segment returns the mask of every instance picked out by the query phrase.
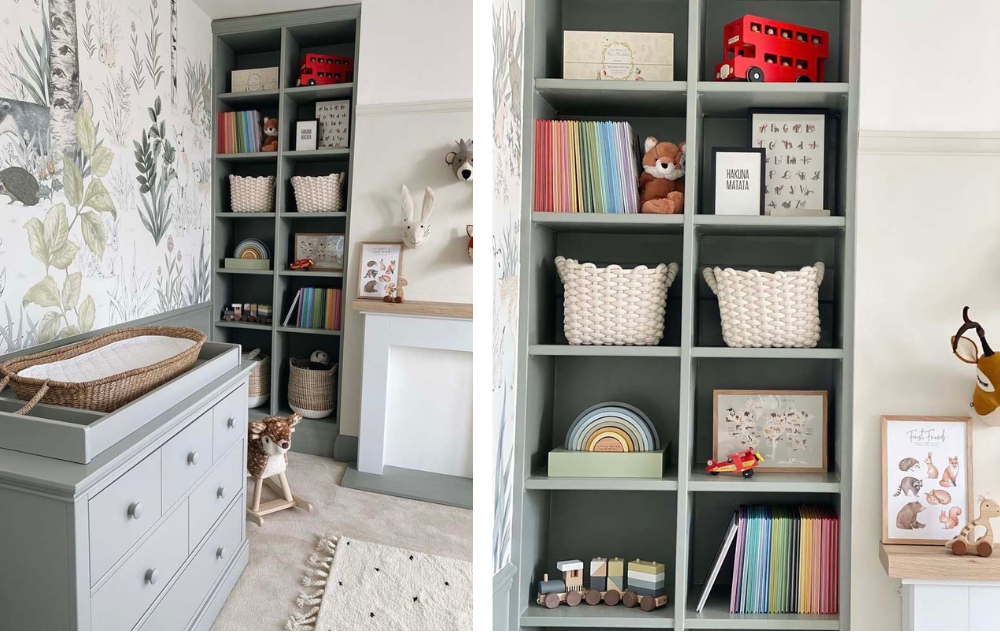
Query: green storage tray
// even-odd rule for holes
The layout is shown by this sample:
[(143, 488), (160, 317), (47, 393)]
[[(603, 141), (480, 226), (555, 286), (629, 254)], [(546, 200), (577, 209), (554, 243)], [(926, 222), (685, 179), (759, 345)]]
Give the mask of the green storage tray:
[(600, 452), (570, 451), (561, 446), (549, 452), (548, 461), (548, 477), (553, 478), (662, 478), (665, 462), (665, 448), (653, 451), (624, 453), (616, 452)]
[(251, 259), (225, 258), (224, 265), (225, 269), (258, 270), (270, 270), (271, 262), (269, 259)]

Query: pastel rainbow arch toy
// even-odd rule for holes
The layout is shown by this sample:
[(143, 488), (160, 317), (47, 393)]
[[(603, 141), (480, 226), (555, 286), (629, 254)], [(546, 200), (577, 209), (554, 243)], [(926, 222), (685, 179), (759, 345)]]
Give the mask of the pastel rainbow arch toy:
[(655, 427), (643, 412), (631, 405), (619, 402), (604, 402), (593, 406), (582, 412), (571, 425), (566, 436), (565, 449), (575, 451), (600, 452), (639, 452), (659, 450), (661, 446)]

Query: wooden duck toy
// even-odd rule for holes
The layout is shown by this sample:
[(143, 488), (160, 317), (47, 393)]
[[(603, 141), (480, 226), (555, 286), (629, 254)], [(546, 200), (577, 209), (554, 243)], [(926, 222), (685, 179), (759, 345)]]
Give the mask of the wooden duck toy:
[[(979, 516), (967, 524), (957, 536), (944, 545), (956, 555), (962, 556), (973, 550), (981, 557), (988, 557), (992, 556), (994, 538), (990, 520), (1000, 517), (1000, 505), (995, 500), (983, 498), (979, 506)], [(985, 533), (979, 538), (975, 537), (976, 527), (985, 527)]]

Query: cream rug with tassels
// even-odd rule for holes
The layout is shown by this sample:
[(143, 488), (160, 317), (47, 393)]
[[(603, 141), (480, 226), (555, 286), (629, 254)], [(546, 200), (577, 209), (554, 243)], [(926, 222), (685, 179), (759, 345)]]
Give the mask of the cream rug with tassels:
[(473, 623), (473, 575), (471, 563), (367, 542), (347, 537), (320, 536), (315, 553), (309, 557), (305, 576), (302, 581), (305, 589), (295, 603), (303, 612), (291, 615), (285, 630), (471, 630)]

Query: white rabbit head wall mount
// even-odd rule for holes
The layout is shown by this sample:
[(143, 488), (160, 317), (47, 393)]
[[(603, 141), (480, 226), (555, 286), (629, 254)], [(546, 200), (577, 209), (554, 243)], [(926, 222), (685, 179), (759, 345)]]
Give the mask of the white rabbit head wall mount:
[(412, 248), (417, 248), (430, 234), (430, 220), (435, 199), (433, 190), (429, 187), (425, 187), (421, 216), (419, 221), (414, 220), (414, 205), (412, 197), (406, 186), (402, 185), (401, 197), (403, 214), (403, 222), (401, 232), (402, 239), (406, 245)]

